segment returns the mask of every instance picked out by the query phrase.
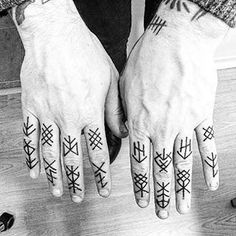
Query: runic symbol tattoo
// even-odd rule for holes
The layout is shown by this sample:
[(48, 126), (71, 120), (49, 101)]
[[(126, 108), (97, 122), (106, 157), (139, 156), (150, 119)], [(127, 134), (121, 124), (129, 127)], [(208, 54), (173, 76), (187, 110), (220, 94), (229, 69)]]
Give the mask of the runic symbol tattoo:
[(145, 148), (144, 143), (141, 148), (140, 143), (141, 142), (137, 141), (137, 146), (135, 142), (133, 144), (133, 153), (135, 154), (132, 154), (132, 157), (139, 163), (143, 162), (147, 157), (145, 154)]
[(44, 4), (50, 1), (51, 0), (42, 0), (42, 4)]
[(63, 153), (64, 157), (68, 155), (70, 152), (76, 154), (74, 155), (79, 155), (78, 148), (78, 143), (76, 142), (76, 138), (72, 139), (71, 138), (70, 134), (69, 136), (68, 134), (68, 138), (64, 138), (63, 147)]
[(79, 167), (78, 165), (75, 169), (73, 166), (66, 166), (66, 173), (68, 180), (68, 184), (69, 190), (72, 190), (74, 194), (75, 192), (76, 194), (76, 190), (81, 191), (83, 190), (80, 187), (79, 183), (76, 183), (77, 179), (78, 180), (80, 176), (79, 169), (78, 171)]
[(202, 17), (206, 15), (208, 13), (203, 9), (199, 9), (196, 13), (192, 18), (191, 21), (198, 20)]
[(101, 176), (104, 175), (107, 173), (104, 169), (102, 169), (105, 163), (106, 162), (101, 162), (103, 163), (99, 166), (98, 166), (93, 163), (92, 164), (96, 169), (94, 173), (96, 178), (98, 177), (99, 181), (98, 180), (98, 184), (100, 184), (103, 189), (108, 183), (109, 182), (106, 182), (104, 183), (105, 176)]
[(32, 158), (32, 154), (34, 153), (36, 149), (32, 146), (31, 145), (32, 140), (26, 141), (28, 140), (24, 139), (24, 147), (23, 147), (25, 152), (27, 156), (26, 161), (26, 163), (29, 169), (33, 169), (38, 163), (38, 160), (36, 158)]
[(172, 154), (171, 151), (168, 155), (168, 152), (167, 154), (164, 147), (163, 152), (164, 153), (160, 153), (156, 152), (156, 156), (157, 155), (154, 159), (155, 163), (160, 167), (160, 171), (159, 172), (165, 171), (166, 172), (167, 172), (167, 168), (170, 164), (172, 160), (171, 155)]
[(209, 126), (207, 129), (203, 128), (204, 132), (204, 134), (203, 134), (205, 138), (202, 140), (204, 141), (208, 140), (206, 139), (212, 140), (210, 139), (214, 138), (214, 131), (213, 126)]
[(100, 141), (102, 140), (101, 136), (101, 133), (99, 132), (99, 128), (98, 128), (94, 131), (90, 129), (89, 130), (88, 135), (90, 136), (89, 138), (90, 144), (89, 144), (92, 148), (92, 150), (95, 150), (96, 148), (101, 150), (102, 148), (101, 146), (104, 144)]
[(148, 28), (149, 29), (155, 33), (155, 35), (159, 35), (158, 34), (162, 29), (162, 28), (167, 26), (166, 21), (161, 19), (161, 18), (156, 15), (155, 15), (149, 25)]
[(52, 131), (53, 133), (52, 125), (49, 125), (48, 127), (44, 124), (43, 123), (42, 132), (42, 137), (41, 142), (42, 140), (42, 145), (49, 144), (47, 145), (52, 146), (53, 141), (52, 139), (53, 135)]
[(211, 158), (207, 156), (207, 160), (205, 160), (205, 162), (208, 166), (212, 168), (212, 173), (214, 178), (218, 173), (218, 166), (217, 155), (216, 155), (213, 153), (211, 153)]
[(190, 193), (190, 192), (187, 188), (187, 187), (190, 183), (190, 168), (189, 170), (185, 171), (187, 170), (181, 170), (183, 171), (178, 170), (177, 177), (177, 182), (180, 187), (181, 187), (177, 192), (177, 193), (182, 192), (182, 197), (184, 200), (185, 196), (185, 192)]
[(24, 121), (23, 127), (24, 125), (23, 130), (23, 132), (25, 136), (29, 137), (36, 129), (33, 124), (30, 124), (28, 115), (27, 118), (26, 124)]
[(190, 138), (188, 142), (188, 137), (186, 137), (185, 142), (181, 139), (180, 150), (176, 152), (184, 159), (187, 159), (192, 153), (191, 147), (192, 143), (191, 145), (191, 140)]
[(164, 0), (164, 1), (166, 5), (170, 3), (170, 9), (178, 8), (177, 9), (177, 11), (181, 11), (182, 10), (182, 6), (188, 14), (189, 12), (190, 14), (190, 11), (185, 1), (186, 0)]
[(51, 182), (53, 186), (55, 185), (54, 180), (57, 179), (55, 176), (57, 173), (56, 168), (53, 167), (53, 165), (55, 162), (55, 160), (50, 163), (46, 161), (45, 157), (43, 160), (44, 160), (45, 166), (46, 176), (47, 174), (47, 179)]
[(135, 193), (139, 193), (139, 192), (141, 193), (141, 197), (143, 197), (144, 193), (144, 192), (149, 193), (149, 191), (147, 190), (145, 190), (146, 185), (147, 187), (148, 181), (147, 174), (138, 174), (134, 173), (134, 183), (135, 185), (138, 189), (139, 190), (135, 191)]
[(166, 208), (169, 205), (170, 201), (170, 194), (169, 196), (170, 191), (166, 188), (171, 184), (169, 183), (165, 184), (163, 181), (162, 184), (159, 184), (157, 181), (157, 183), (160, 188), (161, 189), (157, 190), (156, 202), (158, 206), (162, 208)]

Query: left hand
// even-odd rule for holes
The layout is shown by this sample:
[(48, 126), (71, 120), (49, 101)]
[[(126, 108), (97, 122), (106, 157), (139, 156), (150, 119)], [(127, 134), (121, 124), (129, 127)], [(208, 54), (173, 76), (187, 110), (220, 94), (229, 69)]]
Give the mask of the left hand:
[(159, 218), (167, 218), (169, 214), (171, 183), (173, 165), (175, 174), (176, 208), (181, 213), (186, 213), (190, 209), (191, 199), (192, 153), (192, 135), (195, 130), (202, 159), (206, 184), (210, 190), (217, 190), (219, 183), (219, 174), (213, 127), (213, 112), (215, 95), (217, 83), (217, 77), (213, 61), (213, 52), (225, 34), (228, 28), (226, 24), (209, 14), (204, 13), (197, 5), (187, 1), (182, 1), (180, 6), (171, 1), (161, 3), (160, 7), (149, 26), (132, 51), (121, 79), (120, 84), (123, 102), (127, 115), (130, 138), (130, 154), (135, 196), (137, 203), (140, 207), (146, 207), (149, 203), (150, 193), (150, 156), (153, 152), (153, 171), (156, 212)]

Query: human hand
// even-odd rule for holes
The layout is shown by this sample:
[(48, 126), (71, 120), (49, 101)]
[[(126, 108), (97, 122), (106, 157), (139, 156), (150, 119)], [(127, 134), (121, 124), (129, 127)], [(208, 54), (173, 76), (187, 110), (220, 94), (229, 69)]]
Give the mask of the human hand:
[(217, 76), (213, 61), (213, 55), (216, 48), (228, 29), (227, 25), (211, 15), (207, 14), (196, 5), (188, 1), (173, 1), (165, 0), (162, 4), (145, 32), (134, 47), (131, 53), (120, 82), (122, 100), (127, 115), (130, 140), (130, 147), (131, 169), (135, 196), (137, 203), (140, 207), (145, 207), (149, 204), (150, 192), (150, 159), (152, 159), (156, 214), (163, 219), (167, 218), (169, 214), (171, 183), (173, 168), (175, 176), (176, 207), (179, 213), (189, 212), (191, 201), (192, 153), (192, 136), (195, 129), (202, 160), (206, 184), (210, 190), (217, 190), (219, 183), (219, 174), (213, 127), (213, 111), (217, 80)]
[(83, 169), (81, 142), (81, 131), (84, 131), (91, 164), (93, 169), (99, 194), (107, 198), (111, 190), (111, 183), (109, 163), (109, 157), (104, 126), (104, 112), (109, 127), (116, 136), (123, 137), (127, 135), (122, 119), (122, 113), (118, 96), (118, 74), (111, 60), (96, 37), (88, 29), (77, 12), (72, 0), (32, 0), (24, 3), (14, 9), (12, 14), (25, 48), (25, 56), (21, 71), (22, 97), (22, 103), (24, 122), (24, 148), (26, 155), (26, 163), (30, 170), (30, 177), (37, 178), (40, 172), (40, 156), (42, 156), (51, 192), (56, 196), (62, 196), (63, 190), (61, 156), (63, 160), (71, 196), (74, 202), (80, 202), (84, 196)]

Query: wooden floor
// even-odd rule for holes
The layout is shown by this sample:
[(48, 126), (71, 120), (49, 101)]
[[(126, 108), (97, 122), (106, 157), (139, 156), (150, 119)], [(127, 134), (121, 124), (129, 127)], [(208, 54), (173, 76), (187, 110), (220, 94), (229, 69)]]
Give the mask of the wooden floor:
[(84, 161), (85, 167), (86, 198), (80, 206), (71, 202), (67, 189), (62, 198), (57, 199), (52, 197), (48, 191), (45, 173), (39, 179), (33, 180), (28, 177), (27, 171), (22, 152), (20, 93), (0, 95), (0, 206), (0, 212), (7, 211), (14, 213), (17, 219), (14, 226), (10, 231), (0, 234), (9, 236), (38, 235), (52, 236), (57, 235), (65, 236), (74, 235), (83, 236), (87, 235), (120, 236), (152, 236), (185, 236), (199, 235), (216, 236), (236, 235), (236, 210), (230, 206), (230, 199), (236, 197), (236, 68), (218, 72), (220, 82), (218, 88), (215, 112), (215, 122), (216, 138), (221, 169), (221, 184), (219, 190), (215, 192), (207, 191), (203, 179), (199, 154), (195, 145), (195, 152), (193, 178), (193, 189), (192, 210), (189, 214), (182, 216), (176, 213), (173, 199), (170, 219), (164, 221), (159, 219), (155, 215), (153, 201), (147, 209), (139, 209), (134, 202), (130, 175), (127, 139), (124, 140), (122, 150), (116, 162), (112, 165), (113, 191), (109, 199), (103, 199), (97, 195), (92, 173), (86, 156)]

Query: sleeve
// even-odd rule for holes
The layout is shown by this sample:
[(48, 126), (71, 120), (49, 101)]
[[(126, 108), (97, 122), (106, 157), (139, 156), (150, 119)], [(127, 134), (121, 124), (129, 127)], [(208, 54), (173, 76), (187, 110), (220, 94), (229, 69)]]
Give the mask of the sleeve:
[(0, 0), (0, 11), (2, 11), (6, 9), (10, 8), (16, 5), (18, 5), (23, 2), (27, 0)]
[(235, 27), (236, 23), (235, 21), (236, 13), (236, 0), (188, 0), (190, 1), (197, 4), (206, 11), (212, 14), (218, 18), (222, 20), (231, 27)]

